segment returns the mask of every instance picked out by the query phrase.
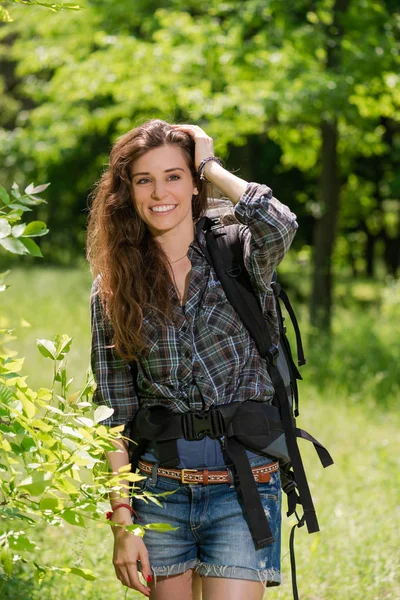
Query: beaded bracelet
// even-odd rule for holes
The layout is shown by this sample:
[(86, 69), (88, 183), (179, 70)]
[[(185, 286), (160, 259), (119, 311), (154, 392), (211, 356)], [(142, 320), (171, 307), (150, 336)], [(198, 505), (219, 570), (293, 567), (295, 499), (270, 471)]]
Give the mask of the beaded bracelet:
[(198, 174), (200, 178), (200, 180), (204, 181), (208, 183), (212, 183), (208, 180), (207, 180), (203, 173), (204, 168), (208, 161), (213, 161), (217, 162), (220, 166), (224, 166), (223, 165), (222, 161), (218, 158), (214, 156), (209, 156), (201, 161), (201, 162), (198, 169)]
[(125, 507), (129, 509), (132, 515), (134, 512), (132, 508), (129, 504), (124, 503), (120, 503), (113, 507), (113, 510), (110, 511), (106, 513), (106, 518), (107, 520), (111, 520), (112, 515), (114, 511), (121, 507)]

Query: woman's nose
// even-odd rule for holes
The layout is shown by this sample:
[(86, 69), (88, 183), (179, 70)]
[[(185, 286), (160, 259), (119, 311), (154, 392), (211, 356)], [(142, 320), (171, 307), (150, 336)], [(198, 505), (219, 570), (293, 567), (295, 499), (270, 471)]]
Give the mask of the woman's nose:
[(162, 182), (154, 182), (153, 188), (151, 196), (156, 199), (161, 199), (165, 194), (166, 193), (165, 186)]

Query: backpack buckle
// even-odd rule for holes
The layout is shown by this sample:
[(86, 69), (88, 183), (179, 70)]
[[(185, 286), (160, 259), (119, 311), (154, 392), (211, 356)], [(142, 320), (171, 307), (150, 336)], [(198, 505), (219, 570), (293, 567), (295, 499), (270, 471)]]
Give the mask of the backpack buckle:
[(225, 229), (225, 227), (220, 218), (221, 217), (213, 217), (209, 219), (212, 223), (211, 227), (210, 225), (210, 230), (215, 237), (217, 237), (220, 235), (224, 235), (226, 234)]
[(202, 439), (207, 435), (213, 439), (224, 435), (224, 421), (222, 415), (219, 410), (213, 409), (208, 411), (192, 412), (184, 413), (182, 416), (182, 429), (185, 439), (192, 441), (198, 441)]
[(266, 355), (266, 356), (268, 360), (271, 365), (276, 366), (277, 364), (278, 359), (279, 355), (279, 351), (278, 347), (274, 344), (272, 344), (272, 346), (267, 350)]

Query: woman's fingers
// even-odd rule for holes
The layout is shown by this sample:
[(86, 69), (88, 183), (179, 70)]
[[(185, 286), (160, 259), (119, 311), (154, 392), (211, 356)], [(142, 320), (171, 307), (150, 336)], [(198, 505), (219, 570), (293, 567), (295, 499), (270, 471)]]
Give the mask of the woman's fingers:
[(131, 563), (126, 565), (126, 569), (129, 578), (130, 586), (128, 586), (142, 593), (148, 597), (150, 594), (150, 590), (147, 586), (143, 585), (140, 581), (138, 572), (136, 564)]
[(178, 131), (183, 131), (192, 137), (195, 143), (195, 167), (198, 168), (202, 160), (210, 156), (214, 156), (214, 152), (213, 139), (207, 135), (205, 131), (196, 125), (187, 125), (172, 125), (173, 128)]
[(151, 572), (149, 559), (148, 552), (144, 544), (143, 543), (143, 547), (140, 549), (139, 554), (139, 558), (141, 565), (141, 570), (144, 577), (146, 581), (150, 583), (152, 580), (152, 576)]
[(127, 563), (127, 564), (119, 566), (120, 577), (118, 577), (123, 585), (132, 589), (134, 589), (142, 593), (147, 597), (149, 597), (151, 591), (147, 586), (143, 585), (140, 581), (138, 573), (136, 566), (132, 563)]
[(147, 582), (151, 582), (151, 574), (148, 553), (143, 540), (130, 534), (126, 535), (122, 535), (119, 537), (115, 537), (114, 544), (114, 557), (113, 562), (117, 577), (121, 582), (125, 586), (136, 590), (149, 597), (150, 593), (150, 589), (140, 581), (137, 566), (137, 561), (140, 560), (143, 574)]

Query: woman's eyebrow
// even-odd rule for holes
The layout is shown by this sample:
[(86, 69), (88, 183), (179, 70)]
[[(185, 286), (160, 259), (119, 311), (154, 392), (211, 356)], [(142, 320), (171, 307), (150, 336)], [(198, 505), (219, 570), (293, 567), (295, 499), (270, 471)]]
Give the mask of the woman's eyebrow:
[[(180, 170), (184, 172), (186, 171), (184, 169), (179, 167), (174, 167), (176, 168), (171, 168), (167, 169), (164, 171), (165, 173), (170, 172), (176, 170)], [(132, 177), (134, 177), (138, 175), (150, 175), (150, 173), (148, 172), (139, 172), (133, 174)]]

